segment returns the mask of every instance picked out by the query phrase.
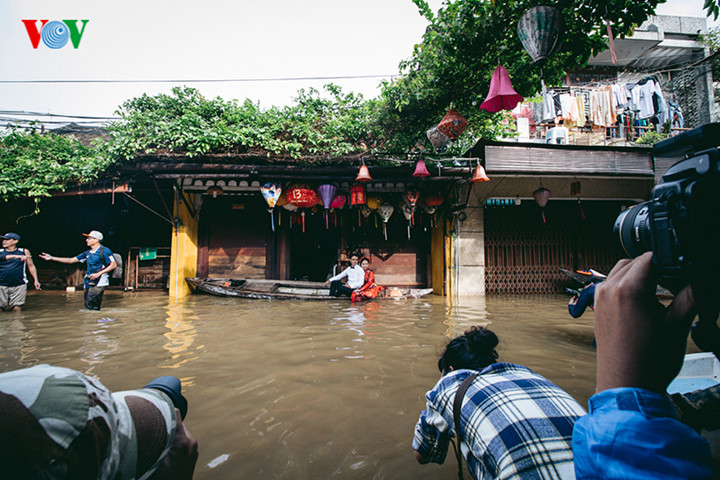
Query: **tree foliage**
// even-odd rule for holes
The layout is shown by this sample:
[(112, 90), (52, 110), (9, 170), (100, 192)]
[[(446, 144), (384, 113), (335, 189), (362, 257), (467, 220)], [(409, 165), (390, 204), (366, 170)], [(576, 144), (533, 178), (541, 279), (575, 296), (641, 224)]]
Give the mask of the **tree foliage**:
[(303, 156), (339, 156), (363, 152), (377, 139), (378, 133), (372, 122), (378, 101), (363, 99), (362, 95), (351, 93), (345, 94), (336, 85), (328, 85), (324, 88), (329, 96), (323, 96), (317, 89), (301, 90), (292, 105), (264, 110), (250, 100), (240, 103), (219, 98), (209, 99), (193, 88), (174, 88), (171, 95), (142, 96), (125, 102), (119, 112), (123, 120), (109, 125), (111, 136), (106, 146), (109, 155), (120, 160), (130, 160), (139, 155), (162, 153), (182, 153), (191, 157), (214, 153), (255, 153), (261, 155), (297, 158)]
[(85, 146), (73, 138), (54, 134), (41, 134), (34, 131), (11, 130), (8, 134), (0, 138), (0, 199), (5, 200), (22, 197), (48, 197), (53, 190), (64, 190), (69, 186), (82, 184), (94, 180), (105, 171), (111, 162), (96, 150)]
[[(469, 120), (474, 133), (480, 136), (494, 136), (497, 132), (498, 118), (478, 108), (489, 90), (490, 77), (499, 62), (507, 68), (516, 91), (527, 98), (541, 89), (541, 71), (524, 50), (517, 34), (517, 26), (520, 16), (537, 2), (530, 0), (493, 1), (489, 0), (447, 0), (442, 8), (434, 15), (428, 15), (427, 3), (423, 0), (412, 0), (430, 23), (420, 43), (415, 46), (412, 57), (400, 64), (402, 77), (385, 84), (382, 94), (385, 110), (381, 119), (389, 130), (403, 132), (393, 139), (408, 146), (422, 138), (425, 131), (440, 120), (449, 107), (454, 107)], [(605, 19), (610, 22), (615, 37), (625, 36), (654, 12), (658, 0), (639, 2), (631, 0), (589, 0), (583, 1), (559, 0), (551, 4), (560, 10), (564, 24), (562, 28), (563, 41), (560, 49), (543, 67), (542, 74), (547, 83), (556, 84), (565, 72), (584, 67), (591, 56), (607, 48)]]

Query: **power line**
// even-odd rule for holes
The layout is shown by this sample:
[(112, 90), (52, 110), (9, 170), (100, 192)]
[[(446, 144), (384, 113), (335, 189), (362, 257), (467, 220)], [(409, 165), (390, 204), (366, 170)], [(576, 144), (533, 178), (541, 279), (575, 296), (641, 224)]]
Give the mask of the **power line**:
[(0, 80), (0, 84), (91, 84), (114, 83), (230, 83), (273, 82), (296, 81), (333, 80), (361, 79), (382, 78), (392, 78), (400, 76), (399, 74), (389, 74), (385, 75), (359, 75), (310, 77), (281, 77), (259, 78), (214, 79), (125, 79), (121, 80), (117, 79), (86, 79), (84, 80), (74, 79), (34, 80)]
[[(80, 115), (60, 114), (24, 111), (20, 111), (0, 110), (0, 115), (24, 116), (45, 117), (75, 118), (79, 119), (96, 120), (118, 120), (120, 117), (104, 117)], [(17, 119), (21, 122), (23, 120)]]

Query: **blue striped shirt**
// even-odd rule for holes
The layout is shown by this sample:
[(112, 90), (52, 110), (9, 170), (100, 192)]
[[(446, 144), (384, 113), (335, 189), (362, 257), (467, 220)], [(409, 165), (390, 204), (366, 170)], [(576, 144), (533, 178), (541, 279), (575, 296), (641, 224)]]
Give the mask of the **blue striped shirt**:
[[(499, 479), (518, 478), (545, 479), (574, 478), (573, 456), (571, 447), (573, 426), (576, 419), (585, 414), (584, 410), (570, 395), (548, 380), (525, 367), (507, 363), (496, 363), (485, 368), (470, 386), (463, 401), (460, 425), (463, 440), (461, 450), (468, 464), (468, 469), (475, 479)], [(450, 437), (455, 435), (453, 404), (456, 391), (465, 378), (474, 372), (470, 370), (456, 370), (445, 376), (426, 394), (427, 406), (416, 425), (413, 446), (427, 461), (442, 464), (446, 456)]]

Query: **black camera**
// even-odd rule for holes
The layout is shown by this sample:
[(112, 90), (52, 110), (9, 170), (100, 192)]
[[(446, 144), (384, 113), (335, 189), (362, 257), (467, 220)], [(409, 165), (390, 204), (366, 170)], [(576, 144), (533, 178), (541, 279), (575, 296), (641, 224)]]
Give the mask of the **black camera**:
[(650, 200), (628, 208), (619, 215), (614, 226), (614, 234), (625, 253), (634, 258), (647, 251), (653, 251), (653, 262), (659, 271), (660, 283), (675, 293), (691, 284), (699, 320), (692, 328), (692, 339), (701, 350), (714, 352), (720, 360), (720, 329), (717, 324), (720, 307), (720, 297), (717, 293), (717, 276), (720, 271), (720, 173), (720, 124), (716, 123), (694, 129), (654, 145), (654, 157), (669, 157), (688, 156), (670, 167), (652, 191)]
[(717, 275), (717, 271), (711, 273), (708, 267), (717, 268), (720, 242), (720, 150), (707, 147), (720, 145), (720, 124), (709, 124), (668, 139), (655, 145), (654, 150), (655, 157), (674, 156), (691, 153), (689, 157), (674, 164), (663, 174), (662, 179), (652, 191), (650, 200), (633, 206), (623, 211), (615, 221), (614, 234), (623, 250), (629, 257), (634, 258), (647, 251), (653, 251), (653, 261), (658, 269), (662, 283), (675, 292), (699, 276)]

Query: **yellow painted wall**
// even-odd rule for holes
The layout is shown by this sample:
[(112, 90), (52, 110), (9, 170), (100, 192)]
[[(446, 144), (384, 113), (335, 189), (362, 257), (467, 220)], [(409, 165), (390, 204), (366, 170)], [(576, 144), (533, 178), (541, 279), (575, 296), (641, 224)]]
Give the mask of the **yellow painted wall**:
[(178, 299), (189, 295), (191, 291), (185, 280), (186, 277), (195, 277), (197, 272), (198, 240), (198, 219), (190, 214), (180, 195), (184, 195), (190, 205), (195, 205), (194, 194), (190, 194), (175, 190), (174, 217), (180, 219), (179, 225), (173, 227), (171, 251), (170, 279), (169, 292), (170, 298)]
[(445, 219), (441, 215), (438, 222), (439, 228), (432, 229), (431, 242), (431, 279), (434, 294), (439, 295), (445, 295)]

